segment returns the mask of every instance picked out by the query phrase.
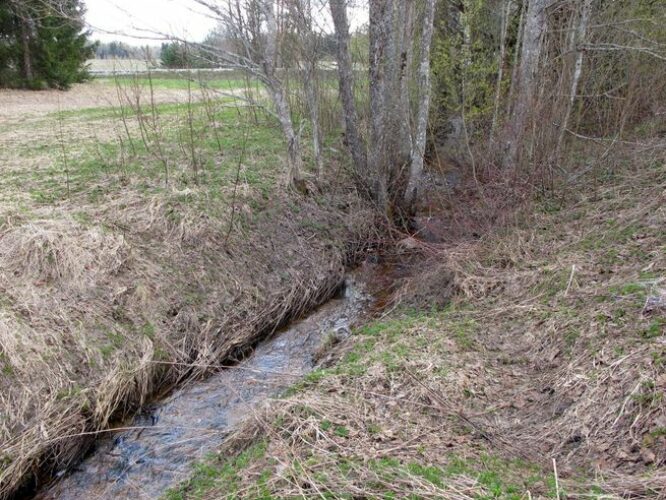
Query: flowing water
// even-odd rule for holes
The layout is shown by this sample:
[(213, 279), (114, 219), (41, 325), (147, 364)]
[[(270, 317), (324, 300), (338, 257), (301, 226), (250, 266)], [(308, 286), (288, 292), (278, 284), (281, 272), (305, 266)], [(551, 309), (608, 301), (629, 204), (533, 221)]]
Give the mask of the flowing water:
[(93, 451), (79, 466), (48, 489), (39, 493), (37, 499), (94, 499), (157, 498), (167, 489), (190, 476), (192, 464), (218, 447), (232, 430), (251, 415), (257, 404), (279, 393), (299, 379), (314, 367), (317, 355), (333, 335), (337, 338), (347, 336), (350, 327), (368, 306), (369, 296), (350, 278), (341, 294), (326, 303), (305, 319), (296, 322), (259, 345), (248, 357), (234, 366), (219, 372), (206, 380), (193, 382), (177, 391), (167, 398), (147, 408), (121, 431), (99, 439)]

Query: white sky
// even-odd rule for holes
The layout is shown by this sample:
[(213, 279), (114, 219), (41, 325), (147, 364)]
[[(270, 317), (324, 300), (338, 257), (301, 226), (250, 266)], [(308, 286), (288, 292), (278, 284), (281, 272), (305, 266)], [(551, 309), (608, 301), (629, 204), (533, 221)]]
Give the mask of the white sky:
[[(197, 42), (202, 40), (216, 25), (216, 21), (192, 0), (85, 0), (87, 10), (86, 20), (93, 33), (93, 40), (109, 41), (118, 40), (134, 45), (157, 45), (161, 37), (155, 33), (162, 33)], [(354, 7), (349, 12), (351, 28), (354, 29), (367, 21), (366, 9)], [(322, 7), (322, 15), (328, 17), (328, 8)], [(326, 24), (331, 24), (326, 20), (321, 20)]]
[(92, 39), (105, 41), (120, 40), (135, 45), (155, 44), (156, 42), (139, 38), (144, 37), (160, 39), (156, 32), (169, 34), (195, 41), (201, 41), (216, 24), (214, 20), (207, 16), (190, 0), (88, 0), (85, 2), (87, 9), (86, 20), (93, 33)]

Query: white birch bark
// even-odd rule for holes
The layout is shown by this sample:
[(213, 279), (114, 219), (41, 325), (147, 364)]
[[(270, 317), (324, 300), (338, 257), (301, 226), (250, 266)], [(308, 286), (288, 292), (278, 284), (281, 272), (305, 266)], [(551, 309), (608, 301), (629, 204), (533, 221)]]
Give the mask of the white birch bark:
[(529, 113), (534, 104), (536, 77), (541, 54), (543, 36), (546, 28), (546, 8), (551, 0), (529, 0), (526, 15), (520, 62), (517, 73), (517, 91), (513, 115), (511, 119), (511, 134), (508, 155), (506, 159), (510, 167), (515, 167), (519, 160), (519, 155), (523, 141)]
[(266, 21), (266, 45), (264, 57), (264, 71), (268, 79), (269, 92), (274, 104), (280, 125), (288, 146), (288, 158), (287, 181), (288, 185), (296, 185), (301, 181), (302, 161), (299, 136), (295, 133), (285, 89), (276, 72), (278, 52), (278, 26), (274, 8), (274, 2), (270, 0), (262, 0), (262, 8)]
[(566, 132), (577, 93), (580, 79), (582, 72), (584, 53), (583, 46), (586, 40), (588, 26), (592, 8), (592, 0), (583, 0), (580, 16), (575, 35), (575, 63), (571, 82), (570, 93), (565, 112), (560, 128), (555, 154), (555, 160), (559, 161), (563, 142)]
[(413, 205), (417, 198), (419, 184), (422, 176), (426, 142), (426, 137), (431, 93), (430, 72), (430, 52), (433, 30), (435, 7), (435, 0), (425, 0), (425, 7), (420, 44), (419, 65), (417, 79), (420, 92), (416, 115), (416, 128), (412, 145), (410, 161), (410, 173), (405, 198), (407, 206)]
[(304, 89), (306, 102), (311, 121), (313, 149), (318, 178), (322, 177), (324, 168), (322, 152), (321, 131), (319, 113), (319, 104), (317, 84), (317, 49), (312, 19), (312, 6), (310, 0), (292, 0), (289, 4), (292, 16), (296, 20), (300, 37), (300, 45), (299, 50), (300, 54), (301, 76)]

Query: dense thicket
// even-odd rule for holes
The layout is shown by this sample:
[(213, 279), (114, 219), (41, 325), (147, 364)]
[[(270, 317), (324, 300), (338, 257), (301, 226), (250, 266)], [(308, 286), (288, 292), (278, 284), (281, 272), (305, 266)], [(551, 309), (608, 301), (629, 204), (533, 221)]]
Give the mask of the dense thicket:
[(84, 80), (87, 76), (85, 63), (94, 53), (94, 46), (89, 43), (83, 22), (84, 6), (82, 0), (5, 0), (0, 5), (0, 87), (21, 87), (37, 89), (46, 88), (67, 88), (74, 83)]
[(632, 125), (663, 122), (662, 104), (666, 98), (666, 3), (654, 0), (621, 0), (610, 2), (598, 0), (443, 0), (438, 3), (432, 61), (434, 80), (430, 151), (458, 164), (467, 164), (480, 167), (491, 173), (519, 172), (522, 177), (545, 174), (549, 176), (566, 171), (565, 146), (574, 140), (597, 144), (627, 139)]

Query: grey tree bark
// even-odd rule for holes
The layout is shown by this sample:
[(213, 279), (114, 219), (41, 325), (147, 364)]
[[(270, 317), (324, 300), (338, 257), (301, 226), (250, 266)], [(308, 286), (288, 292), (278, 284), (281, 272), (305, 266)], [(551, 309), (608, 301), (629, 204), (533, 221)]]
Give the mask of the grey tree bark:
[[(404, 208), (414, 201), (423, 167), (430, 96), (430, 53), (436, 0), (369, 0), (368, 129), (367, 150), (364, 145), (353, 93), (353, 71), (349, 47), (350, 35), (344, 0), (328, 0), (335, 27), (338, 44), (338, 66), (341, 99), (343, 104), (348, 146), (360, 178), (380, 210), (389, 215), (394, 207)], [(417, 49), (419, 58), (415, 66), (414, 60)]]
[(491, 126), (490, 141), (494, 142), (499, 116), (502, 83), (504, 76), (504, 67), (506, 55), (506, 41), (510, 16), (511, 12), (512, 0), (507, 0), (501, 11), (500, 28), (500, 48), (498, 58), (498, 69), (495, 93), (493, 117)]
[(277, 75), (278, 43), (278, 25), (275, 10), (275, 2), (271, 0), (262, 0), (261, 8), (266, 19), (266, 47), (264, 53), (263, 67), (268, 80), (270, 95), (273, 101), (283, 134), (286, 139), (288, 147), (288, 162), (287, 181), (289, 185), (295, 185), (301, 181), (302, 161), (300, 143), (300, 138), (296, 133), (292, 122), (290, 110), (284, 86)]
[(313, 30), (313, 23), (312, 6), (310, 0), (290, 0), (289, 5), (290, 11), (297, 28), (299, 45), (296, 49), (299, 54), (299, 62), (301, 78), (312, 128), (313, 149), (318, 176), (322, 177), (324, 166), (323, 162), (319, 104), (317, 82), (317, 69), (318, 61), (316, 36)]
[(433, 27), (435, 11), (435, 0), (425, 0), (425, 11), (423, 15), (422, 31), (420, 43), (419, 65), (417, 79), (420, 94), (416, 114), (416, 123), (410, 158), (410, 173), (405, 196), (406, 205), (412, 206), (418, 197), (418, 187), (421, 181), (423, 169), (426, 141), (426, 137), (431, 95), (430, 70), (430, 51), (433, 32)]
[[(409, 164), (410, 149), (404, 145), (404, 137), (409, 137), (410, 123), (404, 119), (402, 90), (406, 88), (401, 85), (409, 68), (405, 67), (409, 50), (406, 45), (412, 42), (412, 36), (405, 36), (403, 23), (409, 21), (405, 16), (407, 9), (406, 0), (369, 0), (369, 41), (370, 59), (369, 63), (370, 133), (369, 153), (368, 157), (369, 171), (373, 176), (372, 190), (378, 206), (388, 215), (391, 207), (390, 191), (393, 192), (394, 184), (398, 179), (401, 169)], [(401, 192), (399, 199), (403, 200), (404, 196)]]
[(517, 80), (515, 100), (510, 126), (509, 150), (506, 159), (510, 167), (515, 167), (518, 163), (530, 109), (532, 109), (534, 102), (538, 67), (540, 59), (543, 39), (546, 27), (546, 8), (551, 0), (529, 0), (526, 13), (524, 31), (520, 59), (517, 74)]
[(555, 161), (559, 161), (562, 146), (578, 90), (579, 83), (582, 72), (584, 53), (583, 46), (586, 41), (587, 33), (592, 7), (593, 0), (583, 0), (581, 8), (580, 15), (574, 38), (575, 50), (575, 61), (570, 90), (570, 94), (564, 116), (560, 125), (560, 130), (555, 152)]
[(518, 25), (518, 36), (517, 38), (513, 62), (510, 88), (508, 98), (508, 110), (511, 110), (513, 106), (516, 87), (518, 80), (518, 74), (520, 58), (520, 52), (522, 48), (522, 44), (524, 32), (524, 23), (525, 13), (527, 9), (527, 4), (528, 0), (522, 0), (520, 10), (520, 15)]
[(354, 80), (350, 44), (350, 35), (345, 0), (329, 0), (329, 6), (334, 24), (337, 47), (337, 60), (339, 83), (339, 90), (343, 108), (346, 141), (353, 161), (357, 169), (363, 176), (367, 175), (367, 152), (365, 144), (360, 132), (359, 119), (355, 101), (353, 84)]

